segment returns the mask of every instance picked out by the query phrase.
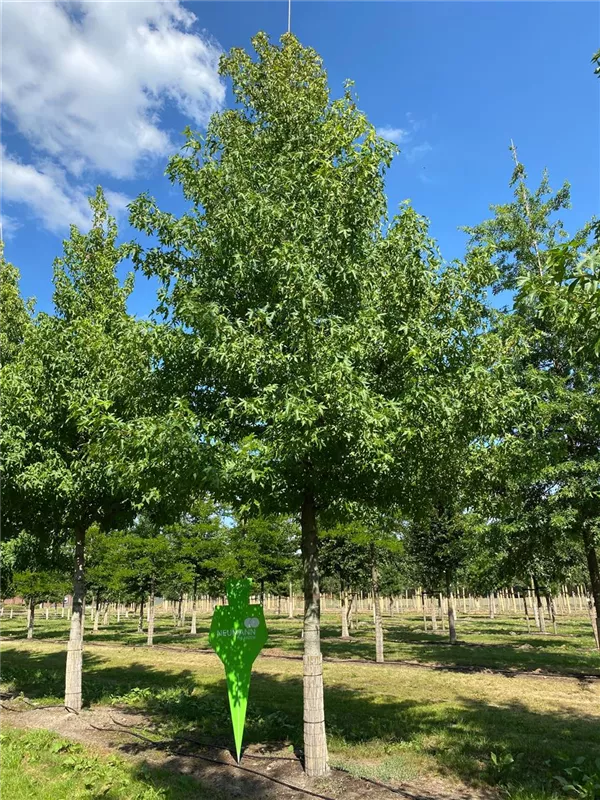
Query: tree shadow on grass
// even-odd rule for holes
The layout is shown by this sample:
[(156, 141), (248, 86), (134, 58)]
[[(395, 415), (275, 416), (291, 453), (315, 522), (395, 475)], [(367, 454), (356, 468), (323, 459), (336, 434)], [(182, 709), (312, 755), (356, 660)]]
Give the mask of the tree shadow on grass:
[[(84, 650), (84, 700), (86, 704), (98, 702), (112, 696), (124, 695), (133, 690), (171, 690), (175, 688), (190, 692), (196, 685), (193, 674), (189, 669), (176, 672), (165, 671), (134, 661), (124, 666), (111, 666), (109, 660), (101, 655)], [(2, 682), (9, 685), (12, 693), (22, 693), (30, 699), (45, 698), (61, 698), (64, 694), (66, 651), (40, 652), (5, 646), (2, 651), (0, 675)]]
[[(416, 753), (435, 759), (442, 773), (468, 783), (509, 784), (517, 791), (537, 793), (539, 798), (552, 789), (553, 776), (561, 772), (561, 755), (573, 764), (582, 756), (592, 762), (600, 750), (600, 719), (566, 707), (557, 712), (531, 710), (525, 703), (512, 700), (491, 704), (474, 697), (431, 697), (427, 700), (389, 698), (391, 694), (343, 686), (344, 674), (339, 672), (337, 685), (324, 688), (328, 733), (334, 749), (349, 763), (360, 764), (356, 754), (364, 754), (371, 764), (393, 757), (402, 760)], [(99, 654), (87, 652), (84, 664), (84, 694), (87, 702), (110, 701), (111, 696), (133, 693), (132, 708), (149, 714), (161, 735), (175, 738), (182, 733), (201, 742), (229, 748), (233, 741), (224, 679), (184, 669), (167, 670), (135, 662), (116, 666)], [(276, 742), (280, 747), (290, 743), (298, 753), (302, 746), (302, 679), (298, 676), (277, 676), (260, 672), (253, 673), (244, 740), (245, 744)], [(39, 653), (6, 646), (2, 662), (3, 679), (28, 697), (62, 696), (65, 653)], [(500, 769), (492, 763), (491, 753), (515, 759)], [(590, 692), (590, 704), (597, 701), (594, 687), (580, 684), (581, 692)]]

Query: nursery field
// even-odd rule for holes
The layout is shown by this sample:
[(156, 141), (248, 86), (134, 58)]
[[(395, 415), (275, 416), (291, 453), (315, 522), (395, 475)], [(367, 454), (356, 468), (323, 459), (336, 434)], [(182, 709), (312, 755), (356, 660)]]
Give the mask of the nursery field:
[[(493, 620), (483, 615), (458, 615), (458, 645), (448, 646), (443, 632), (424, 632), (422, 618), (409, 613), (384, 618), (386, 664), (375, 664), (373, 625), (368, 614), (359, 615), (349, 642), (340, 640), (338, 614), (328, 612), (322, 623), (326, 712), (331, 763), (356, 777), (371, 778), (409, 796), (444, 797), (508, 796), (516, 798), (555, 798), (577, 796), (597, 798), (600, 743), (600, 655), (595, 650), (588, 619), (582, 615), (558, 619), (558, 634), (528, 633), (523, 620), (507, 614)], [(275, 772), (278, 758), (302, 756), (302, 676), (300, 620), (269, 615), (269, 643), (254, 666), (242, 765), (282, 779), (285, 786), (250, 775), (230, 777), (237, 769), (199, 761), (184, 769), (191, 752), (230, 763), (231, 732), (222, 665), (207, 648), (208, 614), (199, 615), (196, 637), (174, 626), (171, 615), (156, 614), (155, 648), (147, 648), (133, 616), (86, 633), (84, 664), (84, 709), (77, 718), (61, 709), (68, 620), (51, 616), (36, 621), (35, 639), (26, 641), (23, 614), (8, 618), (2, 619), (3, 769), (7, 788), (23, 765), (35, 760), (29, 776), (10, 797), (166, 797), (239, 797), (302, 797), (305, 778), (298, 763), (286, 762), (286, 773)], [(330, 777), (309, 788), (325, 797), (393, 797), (393, 792), (333, 770)], [(173, 786), (163, 777), (170, 768), (179, 774)], [(69, 789), (70, 771), (82, 778)], [(170, 756), (164, 763), (156, 754), (166, 748)], [(54, 733), (17, 730), (24, 728), (47, 728)]]

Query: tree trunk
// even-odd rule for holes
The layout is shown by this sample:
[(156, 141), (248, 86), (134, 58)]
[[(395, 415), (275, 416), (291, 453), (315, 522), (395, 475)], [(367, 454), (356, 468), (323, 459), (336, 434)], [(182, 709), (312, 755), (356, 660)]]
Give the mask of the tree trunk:
[(293, 619), (294, 617), (294, 602), (293, 587), (293, 583), (290, 579), (289, 583), (288, 608), (288, 618)]
[(539, 585), (536, 577), (533, 576), (534, 591), (535, 595), (538, 614), (539, 626), (540, 632), (544, 634), (546, 633), (545, 623), (545, 619), (542, 600), (539, 589)]
[(101, 602), (98, 593), (95, 598), (94, 610), (93, 617), (93, 633), (98, 633), (99, 627), (100, 614), (101, 606)]
[(440, 616), (442, 629), (445, 633), (445, 623), (444, 616), (443, 599), (441, 591), (438, 595), (439, 604)]
[(374, 555), (374, 548), (372, 548), (372, 587), (374, 610), (375, 634), (376, 663), (384, 663), (384, 650), (383, 631), (379, 591), (379, 575)]
[(27, 639), (32, 639), (33, 637), (34, 624), (35, 612), (35, 600), (30, 597), (28, 606), (27, 623)]
[(432, 632), (437, 633), (438, 629), (437, 621), (436, 604), (435, 595), (432, 595), (431, 602), (431, 614), (432, 628)]
[(546, 593), (546, 598), (549, 616), (552, 622), (553, 626), (553, 631), (556, 636), (558, 633), (557, 623), (556, 616), (556, 610), (553, 595), (549, 592)]
[[(348, 603), (347, 614), (348, 626), (349, 630), (354, 630), (355, 626), (354, 622), (353, 611), (357, 603), (357, 594), (350, 590)], [(354, 602), (356, 599), (356, 603)]]
[(75, 546), (74, 573), (70, 635), (68, 645), (66, 664), (64, 704), (66, 708), (79, 712), (82, 705), (82, 674), (83, 652), (83, 623), (85, 588), (84, 555), (85, 543), (85, 528), (75, 530)]
[(425, 592), (421, 592), (422, 606), (424, 630), (426, 633), (428, 629), (427, 621), (426, 604), (426, 602), (427, 596)]
[(582, 528), (584, 546), (590, 579), (591, 595), (593, 598), (595, 606), (596, 632), (596, 641), (598, 649), (600, 649), (600, 570), (598, 558), (591, 531), (588, 526), (584, 524)]
[(198, 579), (196, 573), (194, 576), (192, 603), (192, 610), (191, 627), (190, 632), (193, 636), (197, 634), (197, 587)]
[(349, 639), (348, 620), (348, 592), (343, 582), (341, 585), (341, 639)]
[(528, 635), (530, 632), (530, 620), (528, 611), (527, 600), (527, 596), (528, 592), (524, 590), (523, 594), (524, 612), (526, 620)]
[(540, 627), (539, 614), (537, 604), (535, 600), (534, 582), (532, 574), (530, 577), (531, 589), (527, 591), (531, 599), (532, 606), (534, 611), (534, 618), (536, 626), (539, 631)]
[(450, 582), (447, 580), (447, 597), (448, 617), (449, 639), (451, 645), (456, 644), (456, 623), (455, 618), (454, 597)]
[(151, 581), (148, 603), (148, 618), (147, 641), (147, 646), (152, 648), (153, 644), (154, 626), (155, 602), (155, 584), (154, 577)]
[(324, 709), (322, 661), (320, 646), (320, 593), (318, 559), (318, 543), (314, 495), (306, 490), (301, 509), (302, 549), (305, 607), (304, 612), (303, 698), (304, 714), (304, 739), (305, 769), (308, 777), (320, 777), (326, 775), (329, 771)]
[(260, 603), (263, 607), (264, 610), (265, 608), (265, 583), (264, 579), (260, 579)]
[(587, 598), (588, 610), (591, 624), (594, 636), (595, 643), (597, 648), (600, 649), (600, 628), (598, 627), (597, 620), (594, 613), (594, 602), (591, 594), (589, 594)]
[(494, 620), (495, 616), (495, 611), (494, 594), (490, 593), (488, 597), (489, 601), (489, 618)]
[(138, 627), (137, 632), (139, 633), (143, 633), (144, 615), (144, 594), (142, 594), (139, 609)]

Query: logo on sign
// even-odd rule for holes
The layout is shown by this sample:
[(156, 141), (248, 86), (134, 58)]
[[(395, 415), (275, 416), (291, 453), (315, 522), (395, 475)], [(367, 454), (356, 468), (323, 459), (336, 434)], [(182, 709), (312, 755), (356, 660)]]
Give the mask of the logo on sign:
[(260, 623), (258, 618), (254, 617), (249, 617), (244, 620), (244, 626), (247, 628), (256, 628), (258, 627)]

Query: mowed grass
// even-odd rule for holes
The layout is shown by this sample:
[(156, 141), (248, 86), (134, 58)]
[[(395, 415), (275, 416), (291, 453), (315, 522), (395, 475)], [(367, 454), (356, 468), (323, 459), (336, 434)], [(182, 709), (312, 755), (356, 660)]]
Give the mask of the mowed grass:
[[(600, 681), (571, 678), (539, 678), (367, 664), (356, 662), (346, 663), (327, 662), (324, 667), (326, 711), (331, 762), (352, 772), (392, 783), (411, 781), (426, 788), (435, 780), (452, 787), (458, 784), (501, 787), (517, 800), (567, 797), (558, 780), (571, 765), (593, 774), (600, 749)], [(164, 736), (187, 735), (204, 742), (231, 746), (231, 728), (222, 666), (215, 656), (191, 651), (179, 652), (139, 648), (135, 650), (106, 642), (106, 647), (85, 650), (84, 692), (87, 703), (127, 705), (146, 711), (154, 722), (154, 730)], [(288, 744), (298, 751), (302, 745), (302, 662), (283, 658), (263, 658), (255, 662), (244, 742)], [(65, 647), (47, 642), (4, 641), (2, 649), (2, 688), (46, 703), (59, 702), (63, 691)], [(544, 650), (536, 651), (539, 666), (543, 666)]]
[[(508, 613), (491, 620), (483, 613), (458, 616), (458, 644), (449, 646), (447, 634), (440, 630), (432, 634), (430, 621), (426, 633), (420, 614), (405, 613), (384, 617), (385, 655), (387, 660), (411, 661), (424, 664), (506, 670), (540, 670), (565, 674), (600, 674), (600, 653), (595, 647), (589, 618), (583, 614), (558, 618), (558, 634), (553, 634), (551, 624), (547, 634), (538, 633), (532, 619), (529, 633), (523, 616)], [(370, 615), (366, 613), (357, 616), (357, 626), (351, 633), (351, 641), (341, 641), (339, 613), (328, 611), (322, 615), (322, 650), (325, 657), (374, 661), (375, 651), (373, 624)], [(174, 627), (171, 614), (159, 614), (156, 619), (154, 642), (158, 644), (209, 650), (208, 635), (211, 617), (206, 614), (198, 615), (196, 636), (189, 634), (189, 615), (185, 627)], [(265, 650), (300, 656), (302, 652), (301, 619), (268, 614), (269, 638)], [(111, 614), (111, 622), (93, 635), (88, 617), (86, 621), (86, 636), (91, 640), (132, 645), (145, 645), (146, 634), (137, 632), (137, 621), (132, 614), (117, 625), (115, 615)], [(68, 638), (68, 620), (53, 616), (49, 620), (36, 619), (35, 638)], [(8, 638), (25, 636), (26, 621), (23, 611), (11, 620), (5, 615), (1, 622), (2, 636)]]
[(184, 800), (190, 798), (217, 800), (217, 795), (204, 789), (194, 779), (146, 764), (133, 764), (113, 755), (109, 755), (70, 741), (45, 730), (21, 730), (5, 727), (0, 735), (0, 765), (2, 776), (2, 797), (12, 800), (95, 800), (102, 798), (109, 800)]

